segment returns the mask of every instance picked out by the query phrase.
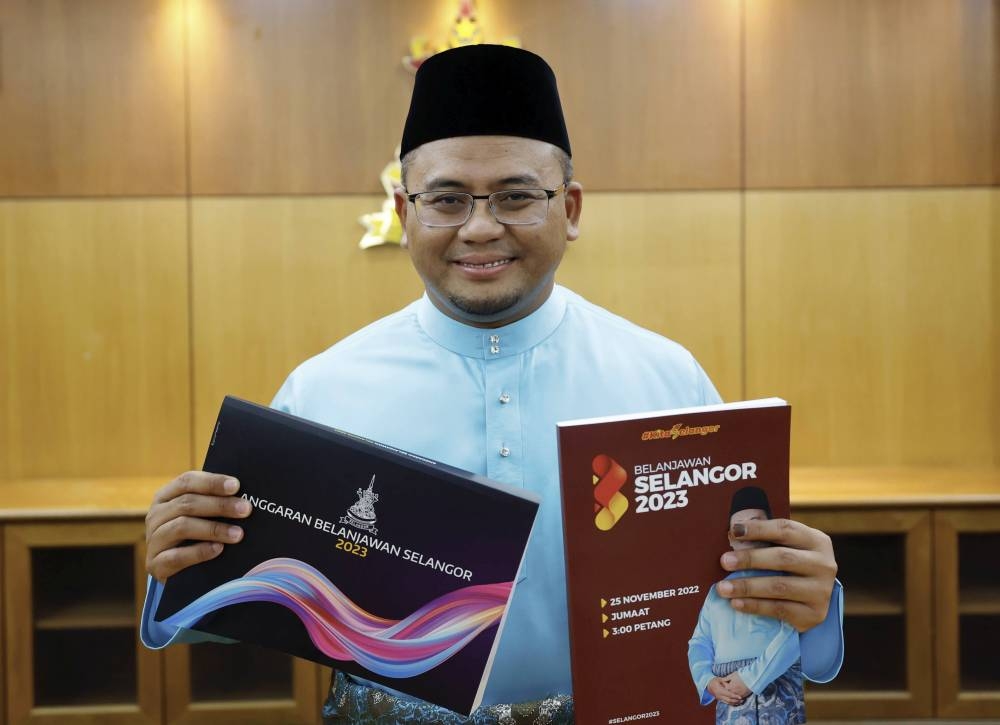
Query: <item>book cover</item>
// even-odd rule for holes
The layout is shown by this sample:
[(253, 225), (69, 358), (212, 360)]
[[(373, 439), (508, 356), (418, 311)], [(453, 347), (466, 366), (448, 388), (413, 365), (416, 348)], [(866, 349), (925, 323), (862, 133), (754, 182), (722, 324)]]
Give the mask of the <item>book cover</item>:
[(376, 682), (466, 715), (479, 704), (538, 506), (538, 498), (455, 468), (229, 396), (220, 411), (203, 470), (237, 476), (241, 495), (254, 505), (250, 517), (239, 521), (245, 532), (242, 542), (227, 546), (217, 558), (184, 570), (167, 579), (155, 619), (287, 652)]
[[(762, 692), (773, 681), (772, 692), (796, 672), (789, 664), (798, 659), (798, 636), (794, 629), (773, 619), (735, 612), (712, 588), (729, 574), (720, 566), (720, 557), (733, 546), (728, 534), (732, 520), (747, 518), (780, 518), (789, 516), (788, 482), (790, 407), (778, 399), (558, 423), (558, 433), (567, 567), (568, 597), (576, 719), (585, 725), (645, 721), (709, 725), (716, 722), (716, 707), (727, 708), (707, 687), (714, 678), (734, 688), (733, 677)], [(758, 719), (764, 698), (754, 696), (723, 714), (723, 722), (792, 722), (786, 719)], [(739, 719), (740, 706), (754, 708), (753, 718)], [(776, 711), (784, 712), (789, 705), (778, 702)]]

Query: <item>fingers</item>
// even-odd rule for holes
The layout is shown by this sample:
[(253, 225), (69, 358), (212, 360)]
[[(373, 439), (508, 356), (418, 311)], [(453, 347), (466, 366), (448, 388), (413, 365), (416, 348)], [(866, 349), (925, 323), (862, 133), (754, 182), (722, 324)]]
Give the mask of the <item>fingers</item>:
[(801, 632), (821, 623), (826, 617), (832, 585), (825, 578), (785, 576), (762, 576), (752, 577), (730, 578), (716, 584), (716, 591), (722, 596), (730, 599), (734, 609), (748, 613), (769, 616), (785, 621)]
[(716, 677), (711, 680), (708, 685), (709, 692), (718, 700), (728, 705), (733, 706), (742, 704), (750, 692), (745, 686), (737, 673), (725, 678)]
[(717, 699), (729, 705), (733, 706), (741, 704), (744, 698), (739, 697), (738, 695), (729, 688), (724, 680), (720, 680), (718, 685), (713, 693)]
[(240, 487), (237, 480), (229, 476), (192, 471), (178, 477), (158, 491), (146, 519), (147, 542), (151, 533), (168, 521), (179, 516), (198, 517), (211, 517), (244, 518), (251, 512), (249, 503), (232, 495)]
[[(179, 516), (168, 520), (154, 530), (147, 530), (146, 570), (161, 582), (183, 568), (218, 555), (222, 549), (222, 544), (239, 542), (243, 537), (243, 529), (230, 523), (189, 516)], [(239, 500), (225, 503), (234, 504), (248, 506), (247, 502)]]
[(822, 532), (791, 520), (777, 519), (773, 520), (748, 521), (743, 525), (734, 526), (734, 535), (742, 527), (745, 532), (736, 538), (740, 541), (761, 541), (774, 542), (777, 546), (745, 548), (725, 553), (721, 559), (722, 567), (729, 571), (748, 569), (766, 569), (808, 576), (828, 578), (831, 584), (837, 572), (837, 566), (829, 536)]
[(782, 547), (768, 547), (739, 550), (725, 553), (720, 560), (724, 569), (731, 571), (750, 569), (758, 569), (779, 571), (803, 575), (811, 575), (816, 573), (817, 568), (823, 568), (824, 558), (814, 552)]
[(243, 536), (243, 531), (241, 527), (224, 522), (194, 517), (181, 516), (170, 520), (153, 532), (150, 538), (151, 548), (160, 551), (177, 545), (187, 541), (203, 541), (225, 543), (235, 543), (241, 540)]
[(146, 568), (149, 573), (161, 581), (184, 568), (217, 556), (222, 550), (222, 544), (239, 542), (243, 535), (242, 529), (227, 522), (214, 521), (213, 518), (239, 519), (248, 516), (252, 510), (249, 502), (233, 495), (239, 488), (238, 481), (230, 476), (192, 470), (176, 478), (157, 492), (146, 518)]
[(760, 541), (775, 544), (781, 547), (825, 553), (833, 554), (832, 542), (827, 534), (796, 521), (787, 519), (748, 520), (733, 526), (732, 533), (735, 539), (742, 541)]
[[(241, 527), (225, 522), (190, 516), (179, 516), (169, 519), (155, 529), (147, 529), (146, 570), (161, 582), (183, 568), (218, 555), (224, 543), (235, 543), (243, 539), (243, 531)], [(226, 501), (228, 508), (240, 503), (248, 506), (247, 501)]]
[(161, 583), (174, 574), (192, 565), (214, 558), (220, 554), (223, 549), (223, 544), (216, 542), (201, 542), (193, 544), (167, 549), (161, 552), (151, 559), (147, 559), (147, 570)]
[(819, 607), (792, 601), (747, 598), (730, 600), (733, 608), (749, 614), (755, 614), (772, 617), (788, 623), (800, 633), (810, 629), (825, 620), (827, 606)]
[(734, 672), (723, 680), (731, 692), (741, 699), (745, 699), (752, 692), (746, 686), (741, 677), (738, 672)]
[(727, 571), (762, 570), (791, 574), (796, 576), (754, 576), (730, 578), (716, 585), (720, 596), (730, 598), (735, 609), (749, 613), (774, 617), (787, 622), (801, 632), (821, 623), (826, 616), (837, 570), (832, 544), (827, 534), (797, 522), (785, 519), (752, 520), (733, 527), (732, 533), (737, 540), (772, 542), (775, 546), (740, 548), (722, 555), (721, 564)]
[(812, 581), (804, 577), (778, 576), (748, 576), (726, 579), (716, 584), (716, 590), (721, 596), (732, 599), (741, 598), (762, 598), (778, 600), (804, 601), (814, 597)]
[(176, 478), (155, 493), (153, 503), (162, 503), (173, 499), (182, 494), (189, 493), (220, 496), (227, 496), (236, 493), (239, 487), (238, 481), (231, 476), (201, 471), (189, 471)]

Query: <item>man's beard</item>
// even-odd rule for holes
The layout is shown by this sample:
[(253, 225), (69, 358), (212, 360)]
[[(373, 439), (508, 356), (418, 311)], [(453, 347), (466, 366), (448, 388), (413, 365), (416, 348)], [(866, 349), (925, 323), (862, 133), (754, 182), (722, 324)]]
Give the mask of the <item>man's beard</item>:
[(485, 318), (496, 316), (513, 308), (520, 302), (521, 296), (516, 292), (512, 292), (505, 295), (488, 298), (477, 298), (473, 299), (449, 294), (449, 302), (457, 309), (471, 316)]

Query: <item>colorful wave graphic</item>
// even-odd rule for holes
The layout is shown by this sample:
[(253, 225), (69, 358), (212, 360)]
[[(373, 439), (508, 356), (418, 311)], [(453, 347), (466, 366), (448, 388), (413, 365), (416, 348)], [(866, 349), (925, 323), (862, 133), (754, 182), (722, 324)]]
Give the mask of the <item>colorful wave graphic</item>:
[(191, 628), (204, 616), (229, 605), (252, 602), (271, 602), (288, 608), (300, 619), (317, 649), (330, 658), (341, 661), (355, 661), (374, 673), (393, 678), (408, 678), (427, 672), (458, 652), (481, 632), (500, 621), (514, 582), (467, 586), (434, 599), (402, 620), (381, 618), (360, 608), (314, 567), (296, 559), (276, 558), (259, 564), (240, 578), (225, 583), (208, 592), (164, 620), (169, 625)]

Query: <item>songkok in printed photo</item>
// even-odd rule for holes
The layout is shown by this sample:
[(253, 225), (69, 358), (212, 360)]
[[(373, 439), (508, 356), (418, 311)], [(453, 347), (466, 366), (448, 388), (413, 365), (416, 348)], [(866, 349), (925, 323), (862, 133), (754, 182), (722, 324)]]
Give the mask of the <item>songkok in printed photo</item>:
[(571, 155), (570, 144), (560, 102), (555, 75), (549, 65), (539, 56), (523, 49), (498, 45), (482, 44), (458, 47), (441, 52), (424, 61), (416, 73), (414, 88), (401, 142), (401, 157), (422, 144), (441, 139), (461, 136), (496, 135), (524, 137), (549, 142)]
[(749, 509), (759, 509), (764, 511), (768, 519), (772, 519), (772, 514), (767, 496), (764, 490), (755, 486), (746, 486), (736, 491), (733, 496), (729, 513), (730, 517), (737, 512)]

